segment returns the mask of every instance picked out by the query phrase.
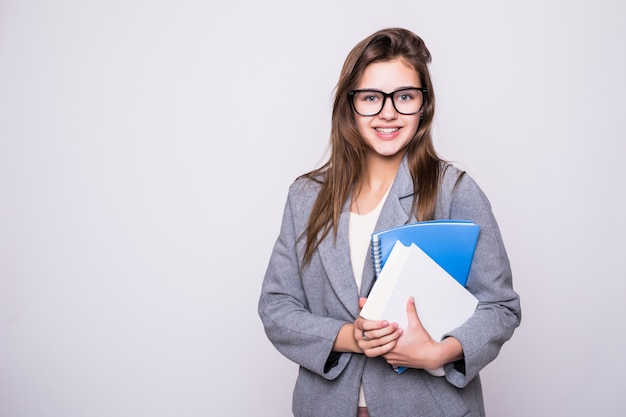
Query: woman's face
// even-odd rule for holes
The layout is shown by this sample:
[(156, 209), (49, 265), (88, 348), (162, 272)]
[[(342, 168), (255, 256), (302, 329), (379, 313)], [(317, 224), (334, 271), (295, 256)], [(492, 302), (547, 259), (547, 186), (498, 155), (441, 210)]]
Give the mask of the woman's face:
[[(362, 116), (355, 112), (356, 121), (359, 132), (374, 154), (385, 157), (391, 157), (401, 155), (416, 133), (419, 124), (420, 114), (405, 115), (397, 112), (390, 98), (385, 98), (382, 110), (375, 116)], [(402, 59), (395, 59), (391, 61), (374, 63), (367, 66), (357, 87), (358, 90), (369, 89), (390, 93), (405, 88), (418, 88), (422, 87), (416, 70), (409, 66)]]

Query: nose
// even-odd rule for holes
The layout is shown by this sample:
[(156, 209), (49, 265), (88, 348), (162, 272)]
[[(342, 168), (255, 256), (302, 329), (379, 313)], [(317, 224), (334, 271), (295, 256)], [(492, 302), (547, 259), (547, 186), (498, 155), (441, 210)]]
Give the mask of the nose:
[(398, 114), (393, 104), (393, 98), (389, 96), (384, 98), (383, 106), (379, 114), (378, 113), (378, 117), (385, 120), (392, 120), (397, 118)]

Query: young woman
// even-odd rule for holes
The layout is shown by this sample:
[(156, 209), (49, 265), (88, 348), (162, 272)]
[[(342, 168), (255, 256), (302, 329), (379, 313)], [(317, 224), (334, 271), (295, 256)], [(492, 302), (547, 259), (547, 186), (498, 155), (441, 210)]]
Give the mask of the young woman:
[[(329, 160), (320, 168), (298, 178), (290, 188), (281, 227), (264, 280), (259, 303), (259, 313), (269, 339), (280, 352), (300, 366), (291, 406), (295, 416), (343, 417), (377, 416), (484, 416), (484, 409), (479, 371), (497, 356), (502, 345), (511, 337), (521, 318), (519, 296), (514, 292), (508, 258), (488, 200), (473, 179), (438, 157), (433, 146), (431, 134), (435, 103), (428, 67), (431, 55), (421, 39), (406, 29), (392, 28), (376, 32), (356, 45), (345, 61), (336, 90), (333, 109)], [(407, 301), (408, 326), (400, 329), (395, 322), (362, 320), (358, 315), (375, 277), (368, 246), (372, 232), (416, 221), (435, 219), (469, 219), (482, 226), (466, 288), (479, 299), (479, 305), (471, 318), (440, 341), (432, 339), (421, 325), (412, 299)], [(426, 371), (444, 366), (445, 376), (437, 378)], [(411, 368), (398, 375), (391, 365)]]

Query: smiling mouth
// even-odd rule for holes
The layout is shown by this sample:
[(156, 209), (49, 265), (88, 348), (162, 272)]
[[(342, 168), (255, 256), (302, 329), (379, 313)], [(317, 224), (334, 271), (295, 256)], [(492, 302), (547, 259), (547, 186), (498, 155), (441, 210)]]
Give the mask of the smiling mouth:
[(395, 127), (397, 128), (376, 128), (375, 130), (378, 132), (385, 134), (390, 134), (395, 132), (399, 130), (399, 128)]

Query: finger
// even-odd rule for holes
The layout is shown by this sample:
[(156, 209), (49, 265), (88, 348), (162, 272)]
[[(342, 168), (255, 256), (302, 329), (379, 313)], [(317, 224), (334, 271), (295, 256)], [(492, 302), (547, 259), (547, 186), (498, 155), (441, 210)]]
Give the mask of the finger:
[(381, 322), (382, 327), (372, 327), (362, 329), (367, 331), (366, 336), (370, 339), (381, 339), (390, 335), (393, 335), (398, 329), (398, 323), (390, 323), (386, 321)]
[(417, 315), (417, 314), (414, 297), (412, 296), (408, 299), (406, 308), (407, 312), (412, 314)]
[(359, 315), (355, 321), (355, 325), (359, 330), (374, 330), (383, 329), (389, 326), (391, 324), (386, 320), (370, 320), (366, 319)]
[(375, 357), (382, 356), (388, 353), (395, 347), (397, 343), (397, 338), (383, 344), (372, 347), (368, 347), (363, 350), (364, 354), (369, 357)]
[(417, 319), (418, 321), (419, 319), (416, 308), (414, 296), (410, 296), (408, 300), (406, 306), (406, 310), (409, 321)]
[(406, 308), (408, 320), (409, 325), (417, 326), (418, 327), (423, 328), (421, 321), (417, 312), (414, 296), (410, 296), (407, 302)]
[(359, 312), (362, 309), (366, 301), (366, 298), (364, 297), (360, 297), (359, 300), (358, 305), (359, 303)]
[(397, 324), (395, 324), (384, 329), (384, 333), (381, 333), (381, 330), (363, 330), (361, 333), (360, 338), (368, 349), (377, 346), (382, 346), (387, 344), (398, 339), (403, 333), (402, 329), (398, 328)]

